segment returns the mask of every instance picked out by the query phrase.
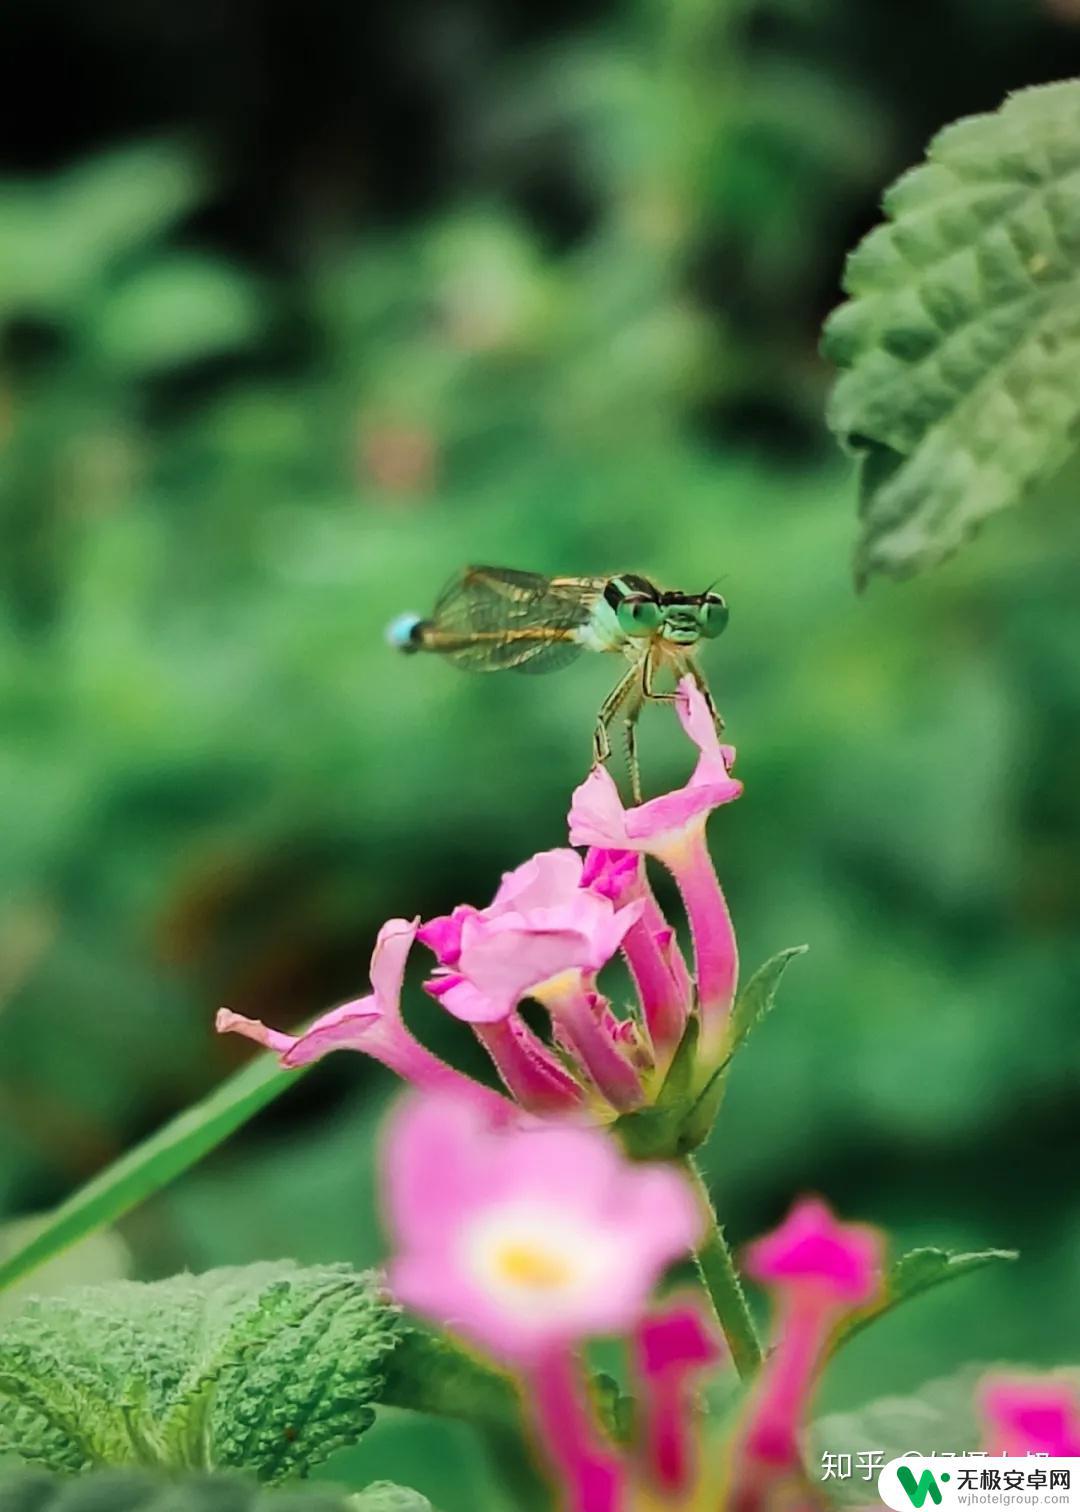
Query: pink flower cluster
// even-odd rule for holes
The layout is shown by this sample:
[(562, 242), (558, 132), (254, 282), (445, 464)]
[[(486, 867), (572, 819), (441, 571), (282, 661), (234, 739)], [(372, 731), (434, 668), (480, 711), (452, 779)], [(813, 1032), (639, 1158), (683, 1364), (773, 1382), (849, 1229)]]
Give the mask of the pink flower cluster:
[[(705, 700), (689, 678), (676, 695), (679, 721), (699, 752), (695, 769), (683, 788), (627, 809), (607, 769), (596, 767), (573, 795), (569, 819), (570, 842), (588, 848), (584, 857), (570, 847), (542, 852), (506, 874), (489, 906), (459, 905), (451, 914), (424, 922), (393, 919), (381, 929), (371, 962), (371, 993), (319, 1017), (306, 1032), (292, 1037), (223, 1008), (216, 1019), (219, 1031), (240, 1033), (278, 1052), (284, 1065), (301, 1066), (339, 1047), (366, 1052), (422, 1091), (456, 1091), (492, 1112), (511, 1117), (514, 1104), (456, 1072), (428, 1051), (405, 1027), (399, 1004), (407, 956), (416, 938), (433, 952), (437, 963), (425, 989), (443, 1009), (470, 1026), (487, 1051), (510, 1098), (530, 1114), (546, 1116), (586, 1111), (604, 1120), (639, 1107), (654, 1097), (693, 1014), (698, 1015), (700, 1080), (720, 1063), (737, 977), (737, 950), (728, 910), (704, 841), (708, 813), (739, 796), (742, 785), (730, 775), (735, 751), (720, 745)], [(673, 932), (659, 908), (646, 875), (644, 858), (652, 856), (669, 869), (682, 893), (693, 937), (696, 970), (692, 980)], [(637, 987), (638, 1003), (630, 1017), (618, 1017), (597, 985), (600, 971), (621, 951)], [(531, 1030), (518, 1010), (525, 998), (542, 1004), (551, 1020), (551, 1042)]]
[[(681, 1296), (657, 1306), (650, 1299), (666, 1268), (696, 1245), (705, 1218), (685, 1177), (672, 1167), (630, 1164), (610, 1138), (596, 1129), (559, 1127), (493, 1128), (474, 1107), (454, 1100), (422, 1099), (402, 1105), (392, 1119), (384, 1150), (384, 1201), (397, 1252), (388, 1272), (392, 1290), (403, 1303), (514, 1369), (522, 1380), (544, 1460), (564, 1490), (568, 1512), (623, 1512), (645, 1504), (685, 1510), (719, 1506), (725, 1480), (731, 1505), (747, 1512), (768, 1506), (776, 1490), (802, 1476), (798, 1433), (831, 1329), (845, 1312), (870, 1300), (878, 1287), (883, 1245), (874, 1230), (837, 1223), (823, 1202), (802, 1201), (778, 1231), (750, 1249), (748, 1270), (778, 1298), (779, 1336), (757, 1386), (732, 1467), (703, 1438), (695, 1401), (695, 1381), (729, 1361), (696, 1299)], [(619, 1446), (598, 1426), (576, 1347), (597, 1334), (629, 1337), (641, 1401), (633, 1443)]]
[[(802, 1198), (776, 1230), (747, 1248), (743, 1268), (771, 1296), (774, 1341), (726, 1445), (708, 1436), (697, 1388), (732, 1364), (698, 1297), (682, 1293), (657, 1302), (655, 1291), (669, 1266), (695, 1247), (706, 1219), (684, 1174), (671, 1166), (630, 1163), (609, 1135), (596, 1129), (545, 1124), (494, 1127), (474, 1105), (456, 1099), (416, 1098), (394, 1111), (383, 1148), (383, 1191), (394, 1256), (389, 1268), (390, 1288), (402, 1303), (512, 1370), (519, 1381), (542, 1461), (561, 1493), (563, 1512), (816, 1512), (823, 1505), (806, 1472), (802, 1430), (838, 1326), (854, 1311), (873, 1306), (883, 1292), (884, 1240), (875, 1228), (839, 1222), (821, 1199)], [(1080, 1403), (1063, 1380), (990, 1377), (980, 1392), (990, 1453), (1080, 1455)], [(624, 1337), (638, 1397), (632, 1438), (620, 1441), (599, 1420), (579, 1348), (589, 1339), (603, 1335)]]

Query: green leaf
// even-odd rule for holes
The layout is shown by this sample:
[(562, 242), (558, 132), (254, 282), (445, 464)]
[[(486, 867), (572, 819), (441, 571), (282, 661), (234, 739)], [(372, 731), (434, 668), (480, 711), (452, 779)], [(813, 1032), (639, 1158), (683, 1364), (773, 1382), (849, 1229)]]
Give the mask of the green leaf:
[(1019, 1258), (1016, 1251), (996, 1249), (975, 1252), (957, 1253), (933, 1247), (926, 1247), (909, 1251), (894, 1261), (887, 1274), (881, 1299), (869, 1307), (852, 1314), (835, 1337), (833, 1345), (834, 1350), (874, 1321), (904, 1303), (933, 1288), (999, 1262), (1010, 1262)]
[(164, 369), (232, 350), (249, 342), (259, 333), (263, 322), (262, 307), (253, 282), (219, 260), (189, 254), (156, 261), (132, 274), (110, 290), (94, 305), (84, 326), (83, 338), (89, 348), (115, 372), (128, 376)]
[(772, 1009), (781, 979), (793, 959), (808, 952), (808, 945), (800, 945), (782, 950), (760, 966), (739, 993), (733, 1008), (730, 1029), (729, 1061), (754, 1029)]
[(369, 1427), (383, 1387), (385, 1363), (399, 1343), (398, 1312), (386, 1299), (378, 1276), (341, 1267), (304, 1268), (281, 1262), (180, 1276), (154, 1283), (117, 1282), (32, 1300), (0, 1327), (0, 1451), (55, 1470), (70, 1471), (105, 1465), (148, 1464), (177, 1469), (245, 1468), (266, 1482), (304, 1473)]
[(38, 1471), (18, 1471), (0, 1478), (0, 1512), (104, 1512), (432, 1512), (431, 1503), (417, 1492), (379, 1482), (356, 1494), (326, 1486), (292, 1487), (282, 1491), (266, 1490), (245, 1477), (232, 1474), (204, 1474), (169, 1477), (144, 1471), (108, 1471), (89, 1473), (74, 1481)]
[(1080, 81), (1020, 90), (998, 112), (959, 121), (941, 132), (929, 146), (926, 163), (901, 178), (885, 196), (886, 223), (873, 230), (848, 260), (844, 287), (852, 297), (827, 322), (823, 350), (842, 370), (830, 404), (829, 424), (844, 444), (861, 455), (861, 532), (855, 556), (859, 582), (876, 573), (906, 575), (938, 562), (954, 551), (983, 519), (1015, 502), (1062, 466), (1076, 444), (1080, 415)]
[(0, 1290), (6, 1288), (85, 1236), (112, 1223), (184, 1172), (283, 1092), (309, 1069), (283, 1070), (275, 1056), (260, 1055), (198, 1103), (190, 1107), (106, 1169), (60, 1205), (39, 1231), (20, 1248), (0, 1259)]

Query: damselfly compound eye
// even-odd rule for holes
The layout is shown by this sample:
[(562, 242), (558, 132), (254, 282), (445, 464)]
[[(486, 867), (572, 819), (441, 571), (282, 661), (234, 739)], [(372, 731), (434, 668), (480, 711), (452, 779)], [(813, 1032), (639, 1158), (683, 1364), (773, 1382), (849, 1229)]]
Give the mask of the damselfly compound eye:
[(664, 614), (661, 605), (654, 599), (643, 596), (633, 595), (625, 598), (620, 602), (616, 610), (616, 617), (620, 629), (629, 636), (646, 636), (655, 633), (663, 622)]
[(701, 632), (706, 638), (716, 638), (726, 629), (729, 618), (729, 611), (725, 600), (720, 595), (708, 594), (701, 605), (699, 612)]

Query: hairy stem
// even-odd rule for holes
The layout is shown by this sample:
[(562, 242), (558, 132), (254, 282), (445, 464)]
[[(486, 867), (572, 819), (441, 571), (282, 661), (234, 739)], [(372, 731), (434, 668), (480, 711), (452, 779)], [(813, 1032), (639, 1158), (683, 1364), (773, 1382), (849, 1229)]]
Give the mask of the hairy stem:
[(695, 1254), (695, 1258), (700, 1277), (725, 1337), (737, 1372), (743, 1381), (752, 1379), (763, 1361), (763, 1350), (732, 1255), (724, 1236), (707, 1186), (693, 1158), (685, 1157), (684, 1166), (695, 1187), (708, 1218), (708, 1226), (704, 1237)]

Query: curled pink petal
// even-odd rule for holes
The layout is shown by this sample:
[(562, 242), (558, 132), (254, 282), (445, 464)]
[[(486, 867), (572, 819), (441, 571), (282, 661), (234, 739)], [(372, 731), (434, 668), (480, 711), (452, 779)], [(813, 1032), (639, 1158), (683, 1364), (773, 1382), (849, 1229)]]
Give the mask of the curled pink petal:
[(486, 1118), (503, 1121), (513, 1107), (499, 1094), (473, 1081), (435, 1056), (410, 1033), (401, 1017), (399, 1001), (406, 961), (417, 930), (417, 921), (392, 919), (379, 931), (371, 962), (372, 993), (320, 1015), (301, 1035), (285, 1034), (224, 1009), (216, 1017), (218, 1032), (238, 1032), (278, 1053), (283, 1066), (296, 1070), (337, 1049), (352, 1049), (367, 1054), (416, 1087), (433, 1092), (454, 1093), (482, 1109)]
[(297, 1042), (295, 1037), (274, 1029), (258, 1021), (233, 1012), (226, 1008), (220, 1008), (215, 1019), (215, 1028), (217, 1033), (237, 1033), (281, 1055), (286, 1054)]

